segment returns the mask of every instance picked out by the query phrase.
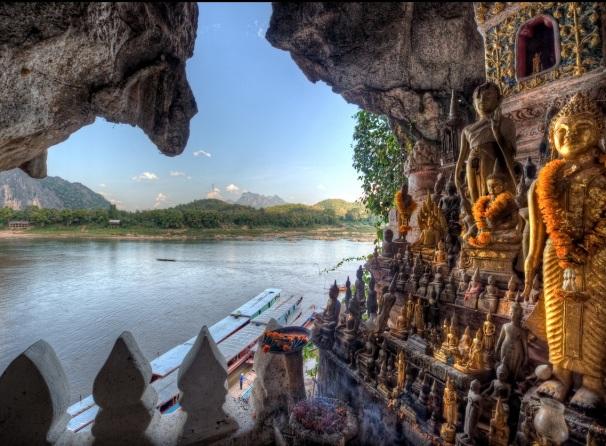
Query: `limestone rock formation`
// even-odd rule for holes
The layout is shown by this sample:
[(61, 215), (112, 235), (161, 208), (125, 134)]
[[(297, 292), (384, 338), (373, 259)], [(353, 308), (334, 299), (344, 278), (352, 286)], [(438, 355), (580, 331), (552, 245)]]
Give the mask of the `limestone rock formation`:
[(31, 176), (42, 177), (46, 175), (45, 160), (47, 148), (64, 140), (72, 133), (100, 116), (112, 122), (127, 123), (140, 127), (165, 155), (173, 156), (182, 152), (189, 138), (189, 121), (198, 110), (186, 77), (185, 62), (192, 56), (196, 34), (198, 10), (195, 3), (135, 3), (101, 2), (85, 3), (52, 3), (0, 3), (0, 12), (0, 76), (0, 171), (22, 166)]
[(450, 90), (454, 89), (469, 100), (473, 88), (484, 79), (484, 52), (481, 35), (477, 32), (472, 3), (333, 3), (316, 2), (312, 3), (274, 3), (271, 21), (266, 37), (273, 46), (289, 52), (311, 82), (324, 81), (347, 100), (373, 112), (388, 115), (398, 139), (404, 141), (406, 135), (436, 141), (439, 137), (438, 129), (447, 116)]

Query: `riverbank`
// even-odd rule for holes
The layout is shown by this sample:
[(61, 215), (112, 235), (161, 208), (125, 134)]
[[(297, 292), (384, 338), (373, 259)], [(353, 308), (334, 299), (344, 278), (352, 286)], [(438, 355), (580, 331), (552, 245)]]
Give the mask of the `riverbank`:
[(18, 230), (12, 230), (4, 229), (0, 230), (0, 239), (32, 239), (36, 238), (59, 239), (106, 239), (129, 240), (197, 240), (201, 241), (220, 240), (274, 240), (278, 239), (295, 240), (304, 239), (327, 240), (335, 240), (342, 239), (361, 242), (372, 242), (376, 236), (376, 231), (374, 227), (369, 225), (342, 225), (338, 226), (325, 226), (298, 228), (278, 228), (274, 227), (246, 228), (241, 227), (209, 229), (167, 229), (136, 227), (132, 228), (81, 226), (72, 227), (60, 226), (33, 227), (28, 229)]

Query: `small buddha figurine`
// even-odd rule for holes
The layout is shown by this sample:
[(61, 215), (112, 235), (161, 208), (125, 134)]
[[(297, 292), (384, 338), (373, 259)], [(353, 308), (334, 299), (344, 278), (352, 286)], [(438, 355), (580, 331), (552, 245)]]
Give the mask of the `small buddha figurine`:
[(512, 275), (508, 283), (508, 289), (505, 295), (505, 299), (512, 302), (516, 300), (517, 293), (518, 289), (518, 281), (515, 276)]
[(501, 365), (505, 367), (509, 376), (514, 381), (522, 377), (521, 373), (528, 359), (527, 332), (522, 326), (523, 309), (517, 301), (511, 306), (511, 314), (512, 320), (502, 326), (496, 345), (496, 354)]
[(525, 301), (531, 304), (536, 304), (539, 300), (543, 292), (541, 283), (538, 273), (533, 280), (532, 288), (529, 294), (525, 297)]
[(451, 273), (449, 276), (445, 286), (444, 292), (442, 294), (441, 300), (452, 303), (456, 300), (457, 285), (455, 276)]
[(352, 296), (351, 284), (349, 276), (347, 276), (346, 284), (346, 290), (343, 304), (344, 303), (345, 309), (344, 307), (345, 312), (349, 312), (349, 304), (351, 300)]
[(415, 307), (414, 298), (412, 294), (410, 293), (407, 300), (405, 305), (406, 309), (406, 316), (407, 324), (410, 328), (414, 323), (414, 311)]
[(406, 369), (407, 365), (406, 364), (404, 352), (400, 351), (397, 357), (397, 381), (396, 388), (398, 391), (398, 393), (402, 393), (405, 387), (406, 379)]
[(506, 189), (505, 184), (506, 183), (504, 174), (500, 170), (500, 165), (498, 159), (495, 162), (493, 172), (487, 179), (487, 184), (488, 194), (481, 197), (473, 204), (473, 215), (478, 232), (475, 237), (469, 237), (467, 240), (470, 245), (477, 247), (483, 247), (492, 243), (511, 242), (519, 242), (522, 234), (515, 230), (520, 224), (518, 213), (518, 207), (515, 201), (514, 195)]
[(458, 234), (454, 235), (449, 233), (446, 238), (447, 262), (448, 270), (452, 270), (456, 266), (461, 250), (461, 246)]
[(429, 283), (431, 280), (432, 273), (431, 272), (431, 267), (428, 265), (426, 265), (424, 274), (419, 282), (419, 286), (417, 290), (417, 294), (423, 296), (427, 295), (427, 287)]
[(400, 313), (397, 318), (396, 323), (396, 327), (391, 330), (391, 333), (396, 337), (402, 339), (406, 339), (408, 335), (409, 326), (409, 322), (407, 318), (407, 310), (405, 304), (401, 306)]
[(412, 197), (408, 192), (408, 185), (405, 183), (395, 195), (395, 203), (397, 211), (400, 236), (400, 240), (405, 240), (407, 232), (411, 229), (409, 225), (411, 215), (416, 208), (416, 204)]
[(483, 290), (483, 285), (480, 277), (479, 268), (476, 268), (473, 277), (469, 283), (464, 295), (464, 300), (467, 304), (468, 302), (472, 303), (476, 302)]
[(530, 74), (537, 74), (542, 71), (541, 55), (537, 52), (536, 54), (535, 52), (532, 58), (532, 73)]
[(469, 325), (465, 329), (464, 333), (461, 337), (458, 347), (459, 351), (459, 355), (464, 363), (469, 357), (472, 345), (472, 340)]
[(394, 232), (390, 229), (385, 229), (383, 239), (382, 247), (382, 251), (381, 255), (384, 257), (393, 258), (396, 252), (396, 247), (393, 242)]
[(406, 284), (408, 279), (407, 275), (405, 271), (404, 263), (401, 259), (400, 264), (400, 266), (396, 281), (396, 289), (400, 291), (404, 291), (406, 287)]
[(447, 257), (448, 255), (445, 248), (445, 243), (441, 239), (438, 243), (437, 247), (434, 254), (434, 263), (437, 265), (446, 265), (447, 261)]
[(459, 277), (459, 282), (457, 290), (457, 293), (461, 293), (463, 294), (467, 291), (469, 286), (470, 278), (466, 273), (464, 270), (460, 270)]
[(377, 295), (375, 287), (376, 287), (376, 283), (374, 278), (372, 274), (369, 283), (369, 291), (367, 299), (367, 312), (369, 319), (373, 320), (376, 318), (378, 309)]
[(489, 442), (491, 446), (507, 446), (509, 443), (509, 427), (507, 423), (508, 415), (501, 398), (498, 398), (495, 407), (493, 415), (490, 421), (489, 436)]
[(445, 237), (448, 228), (445, 218), (443, 214), (431, 197), (431, 194), (428, 194), (417, 215), (417, 221), (421, 234), (419, 240), (413, 244), (416, 246), (421, 246), (429, 248), (435, 248), (439, 240), (441, 240)]
[(395, 279), (393, 279), (389, 287), (390, 288), (384, 287), (383, 292), (382, 303), (381, 307), (380, 312), (377, 318), (376, 328), (376, 332), (380, 334), (387, 328), (387, 321), (388, 321), (390, 312), (396, 300), (395, 291)]
[(506, 402), (511, 395), (511, 386), (508, 381), (507, 371), (503, 365), (497, 367), (496, 375), (496, 379), (492, 380), (488, 388), (483, 392), (483, 396), (492, 398), (495, 402), (498, 398), (503, 398)]
[[(487, 82), (477, 87), (473, 94), (473, 104), (480, 119), (466, 127), (462, 131), (459, 155), (455, 168), (454, 179), (465, 210), (468, 215), (472, 215), (472, 205), (477, 202), (479, 198), (488, 194), (487, 179), (497, 159), (502, 162), (504, 175), (503, 182), (504, 189), (512, 193), (515, 191), (515, 176), (513, 172), (513, 165), (516, 152), (516, 131), (513, 121), (503, 116), (500, 112), (501, 93), (497, 85), (491, 82)], [(464, 170), (468, 196), (464, 194), (462, 170)]]
[(444, 280), (442, 272), (442, 268), (436, 264), (434, 273), (434, 277), (428, 286), (426, 296), (429, 297), (432, 290), (435, 292), (435, 298), (437, 301), (444, 288)]
[(442, 399), (438, 392), (437, 380), (433, 380), (433, 381), (429, 395), (428, 404), (432, 412), (430, 420), (431, 431), (436, 431), (437, 424), (441, 418), (441, 407)]
[(445, 421), (440, 431), (440, 435), (446, 442), (453, 443), (456, 431), (458, 413), (457, 402), (457, 394), (449, 375), (447, 378), (443, 396), (443, 417)]
[(375, 337), (372, 332), (367, 332), (365, 346), (363, 350), (359, 350), (356, 354), (356, 362), (359, 374), (362, 375), (367, 382), (373, 379), (375, 371), (375, 357), (377, 349), (377, 342)]
[(363, 275), (364, 273), (361, 264), (356, 272), (356, 283), (355, 281), (356, 292), (359, 301), (362, 306), (365, 306), (366, 302), (365, 283), (363, 279)]
[(472, 342), (471, 350), (469, 356), (469, 360), (465, 367), (466, 371), (480, 371), (485, 369), (484, 355), (483, 351), (482, 330), (483, 329), (479, 328)]
[(446, 185), (446, 194), (440, 198), (438, 205), (445, 217), (448, 227), (449, 233), (455, 234), (459, 234), (461, 230), (461, 225), (459, 224), (460, 208), (461, 199), (457, 193), (457, 189), (452, 173)]
[(329, 298), (322, 314), (317, 314), (315, 318), (314, 327), (312, 334), (317, 342), (322, 345), (325, 340), (327, 345), (328, 344), (332, 343), (335, 328), (339, 320), (340, 307), (340, 303), (338, 300), (339, 290), (336, 280), (329, 290)]
[(362, 316), (362, 311), (357, 292), (352, 298), (349, 304), (349, 311), (347, 319), (347, 331), (350, 337), (355, 337), (358, 331), (359, 326)]
[(416, 332), (421, 337), (425, 329), (424, 316), (424, 312), (423, 303), (421, 298), (417, 298), (414, 308), (414, 325)]
[(496, 312), (498, 307), (499, 295), (499, 290), (496, 284), (496, 279), (492, 275), (488, 277), (486, 289), (481, 293), (480, 297), (484, 302), (488, 308), (490, 312)]
[(496, 343), (496, 329), (495, 325), (492, 320), (492, 313), (488, 312), (482, 328), (483, 334), (483, 345), (484, 351), (493, 353)]
[(480, 419), (482, 396), (480, 392), (481, 388), (480, 382), (475, 378), (471, 383), (467, 398), (467, 403), (465, 412), (464, 429), (464, 438), (471, 441), (475, 438), (476, 434), (477, 425)]

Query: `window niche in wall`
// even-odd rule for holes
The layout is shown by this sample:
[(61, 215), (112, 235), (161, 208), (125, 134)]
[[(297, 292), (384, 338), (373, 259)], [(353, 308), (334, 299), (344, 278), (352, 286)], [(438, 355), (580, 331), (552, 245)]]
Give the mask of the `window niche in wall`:
[(526, 78), (551, 69), (556, 67), (560, 61), (558, 23), (551, 17), (546, 15), (542, 15), (525, 22), (519, 29), (516, 44), (516, 75), (518, 80)]

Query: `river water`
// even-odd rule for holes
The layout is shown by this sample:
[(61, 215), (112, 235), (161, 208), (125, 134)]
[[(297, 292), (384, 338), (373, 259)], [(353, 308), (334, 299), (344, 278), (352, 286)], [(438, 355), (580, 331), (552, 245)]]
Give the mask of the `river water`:
[[(72, 402), (91, 393), (93, 380), (121, 332), (131, 331), (143, 352), (149, 360), (197, 334), (203, 325), (211, 325), (266, 288), (282, 288), (282, 296), (305, 296), (305, 305), (324, 305), (330, 284), (336, 279), (341, 285), (349, 274), (355, 281), (355, 271), (360, 262), (348, 262), (334, 272), (320, 273), (346, 257), (366, 255), (372, 252), (372, 244), (342, 240), (176, 242), (156, 241), (2, 240), (0, 244), (0, 374), (14, 358), (39, 339), (43, 339), (54, 348), (68, 376)], [(173, 258), (176, 262), (161, 262), (156, 258)]]

